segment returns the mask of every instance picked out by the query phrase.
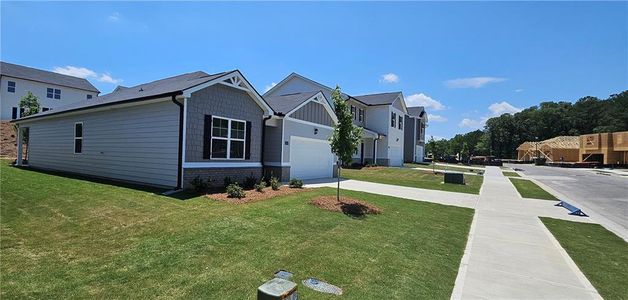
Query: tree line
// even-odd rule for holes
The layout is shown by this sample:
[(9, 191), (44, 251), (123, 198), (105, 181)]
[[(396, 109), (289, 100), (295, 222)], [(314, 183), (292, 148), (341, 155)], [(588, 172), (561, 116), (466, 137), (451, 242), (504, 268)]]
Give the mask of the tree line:
[(605, 99), (589, 96), (581, 98), (574, 103), (564, 101), (554, 102), (543, 102), (538, 105), (527, 108), (515, 114), (506, 114), (488, 119), (483, 129), (456, 135), (451, 139), (435, 140), (431, 137), (426, 146), (426, 153), (432, 153), (438, 158), (454, 155), (459, 155), (460, 159), (465, 160), (472, 155), (491, 155), (501, 158), (517, 158), (517, 146), (527, 141), (540, 141), (558, 136), (568, 135), (573, 136), (592, 133), (628, 131), (628, 89), (618, 94), (614, 94)]

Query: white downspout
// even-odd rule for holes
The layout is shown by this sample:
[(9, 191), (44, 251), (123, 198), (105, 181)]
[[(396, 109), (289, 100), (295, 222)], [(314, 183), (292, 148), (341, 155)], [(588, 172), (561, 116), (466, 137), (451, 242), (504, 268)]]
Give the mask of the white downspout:
[(378, 138), (374, 139), (375, 146), (373, 147), (375, 148), (373, 158), (373, 164), (376, 165), (377, 165), (377, 146), (379, 138), (379, 135)]
[(183, 128), (182, 135), (183, 133), (182, 142), (182, 158), (181, 183), (183, 184), (184, 175), (186, 162), (186, 149), (187, 117), (187, 107), (188, 107), (187, 103), (188, 97), (184, 97), (183, 102)]

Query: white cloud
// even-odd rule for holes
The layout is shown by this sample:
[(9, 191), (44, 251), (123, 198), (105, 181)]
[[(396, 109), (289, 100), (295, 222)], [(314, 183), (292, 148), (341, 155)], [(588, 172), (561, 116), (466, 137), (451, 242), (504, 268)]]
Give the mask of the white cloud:
[(66, 75), (82, 78), (89, 79), (93, 79), (100, 82), (115, 84), (118, 84), (122, 82), (122, 79), (115, 79), (108, 73), (98, 73), (92, 70), (83, 67), (67, 66), (65, 67), (54, 67), (53, 72)]
[(118, 12), (113, 12), (112, 14), (107, 17), (108, 21), (113, 22), (118, 22), (121, 18), (121, 14)]
[(514, 107), (514, 106), (505, 101), (503, 101), (499, 103), (494, 103), (489, 106), (488, 108), (491, 112), (493, 116), (499, 116), (505, 113), (513, 114), (522, 110), (521, 108)]
[(452, 88), (479, 88), (491, 83), (495, 83), (500, 82), (507, 80), (506, 78), (492, 77), (472, 77), (468, 78), (460, 78), (456, 79), (448, 80), (444, 82), (447, 87)]
[(459, 122), (458, 127), (466, 127), (474, 129), (479, 129), (483, 128), (487, 120), (492, 117), (497, 117), (502, 115), (506, 113), (513, 114), (522, 110), (521, 108), (517, 108), (505, 101), (500, 102), (489, 105), (488, 109), (491, 113), (485, 116), (478, 119), (472, 118), (464, 118)]
[(516, 93), (519, 93), (524, 91), (524, 89), (518, 89), (514, 90)]
[(483, 128), (487, 119), (487, 118), (484, 117), (480, 119), (474, 119), (466, 118), (462, 119), (460, 123), (457, 125), (460, 127), (466, 127), (474, 129), (479, 129)]
[(275, 86), (277, 85), (277, 83), (273, 82), (270, 84), (265, 86), (265, 88), (264, 92), (267, 92)]
[(440, 115), (430, 114), (428, 114), (428, 118), (429, 122), (446, 122), (448, 120), (447, 118)]
[(440, 102), (422, 93), (417, 93), (419, 94), (413, 94), (406, 97), (405, 100), (408, 106), (422, 106), (426, 108), (430, 108), (436, 110), (441, 110), (445, 109), (445, 106)]
[(388, 73), (381, 76), (380, 82), (389, 83), (395, 83), (399, 82), (399, 76), (393, 73)]

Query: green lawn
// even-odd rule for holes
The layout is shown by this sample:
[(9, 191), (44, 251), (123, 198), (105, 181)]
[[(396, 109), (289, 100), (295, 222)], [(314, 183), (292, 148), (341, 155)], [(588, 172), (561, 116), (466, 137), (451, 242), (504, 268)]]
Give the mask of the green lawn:
[(585, 275), (604, 299), (626, 299), (628, 295), (628, 277), (625, 273), (628, 269), (628, 244), (624, 240), (597, 224), (580, 223), (549, 218), (541, 218), (541, 219)]
[[(0, 270), (2, 277), (1, 299), (29, 298), (169, 298), (254, 299), (257, 287), (272, 276), (273, 271), (284, 268), (295, 273), (295, 283), (310, 275), (343, 287), (347, 299), (407, 299), (412, 298), (449, 299), (466, 242), (473, 210), (350, 191), (341, 193), (375, 204), (383, 210), (382, 214), (359, 219), (313, 207), (307, 201), (318, 195), (334, 195), (334, 189), (318, 189), (243, 205), (234, 205), (198, 197), (181, 200), (159, 195), (153, 192), (57, 176), (9, 167), (4, 160), (1, 167)], [(304, 299), (337, 299), (310, 290), (299, 284), (299, 292)]]
[(510, 171), (502, 171), (503, 175), (509, 177), (522, 177), (517, 173), (512, 171), (508, 172)]
[(533, 182), (529, 180), (525, 179), (513, 178), (509, 178), (509, 179), (523, 198), (529, 198), (549, 200), (559, 200), (551, 194), (546, 191)]
[(443, 170), (449, 170), (453, 171), (464, 172), (483, 173), (484, 169), (471, 166), (457, 165), (452, 164), (447, 166), (439, 165), (426, 164), (408, 163), (404, 163), (405, 168), (406, 167), (413, 168), (419, 167), (417, 168), (426, 168), (438, 170), (442, 171)]
[(445, 175), (441, 174), (436, 175), (431, 172), (406, 168), (384, 168), (341, 169), (341, 177), (351, 179), (388, 184), (428, 189), (467, 193), (474, 194), (478, 194), (483, 180), (483, 176), (471, 175), (464, 175), (466, 183), (466, 185), (450, 184), (446, 184), (442, 183)]

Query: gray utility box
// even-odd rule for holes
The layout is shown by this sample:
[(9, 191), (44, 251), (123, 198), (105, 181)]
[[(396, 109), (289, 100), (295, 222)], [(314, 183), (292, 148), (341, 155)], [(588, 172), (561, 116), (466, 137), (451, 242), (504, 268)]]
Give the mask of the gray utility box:
[(463, 184), (464, 186), (465, 182), (463, 173), (453, 172), (448, 172), (444, 173), (444, 183)]
[(260, 300), (276, 300), (280, 299), (293, 300), (298, 300), (297, 288), (297, 284), (293, 282), (280, 278), (273, 278), (262, 285), (258, 288), (257, 299)]

